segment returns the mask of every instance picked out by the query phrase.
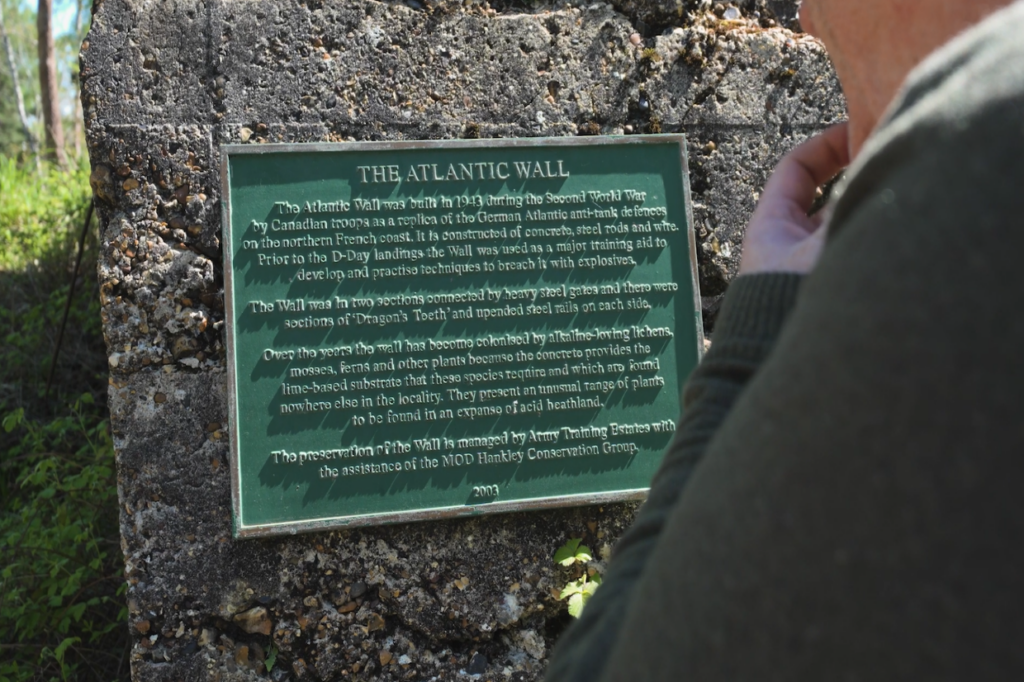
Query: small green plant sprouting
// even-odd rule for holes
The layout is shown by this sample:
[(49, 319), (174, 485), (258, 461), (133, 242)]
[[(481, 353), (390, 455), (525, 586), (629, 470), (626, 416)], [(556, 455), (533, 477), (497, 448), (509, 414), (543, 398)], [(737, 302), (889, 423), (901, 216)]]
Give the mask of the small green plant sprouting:
[(641, 54), (642, 59), (647, 61), (650, 63), (656, 63), (662, 61), (662, 57), (660, 53), (654, 48), (645, 48)]
[(581, 576), (567, 583), (560, 593), (559, 600), (568, 599), (568, 612), (573, 618), (578, 618), (587, 602), (593, 595), (601, 582), (601, 577), (597, 570), (586, 566), (593, 559), (590, 549), (586, 546), (581, 544), (582, 540), (578, 538), (571, 538), (555, 552), (554, 559), (555, 563), (565, 567), (578, 566), (581, 570)]
[(265, 660), (264, 664), (268, 673), (272, 672), (273, 668), (276, 663), (278, 654), (278, 649), (275, 644), (272, 644), (270, 648), (267, 656)]

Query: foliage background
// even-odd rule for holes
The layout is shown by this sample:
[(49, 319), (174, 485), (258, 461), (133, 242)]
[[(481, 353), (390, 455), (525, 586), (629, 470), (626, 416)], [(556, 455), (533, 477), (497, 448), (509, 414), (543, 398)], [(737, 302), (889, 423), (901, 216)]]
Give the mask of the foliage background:
[[(90, 196), (77, 97), (77, 51), (87, 27), (87, 7), (80, 2), (56, 2), (57, 23), (63, 30), (56, 43), (61, 85), (60, 107), (64, 118), (70, 167), (60, 168), (33, 158), (17, 113), (12, 77), (5, 56), (0, 57), (0, 398), (0, 681), (128, 679), (127, 650), (129, 644), (123, 595), (123, 559), (119, 545), (116, 477), (106, 403), (106, 353), (101, 331), (96, 275), (97, 225), (90, 224), (52, 387), (47, 393), (47, 379), (71, 286), (78, 243)], [(30, 123), (37, 137), (42, 138), (34, 6), (20, 0), (0, 0)]]
[(92, 225), (51, 390), (46, 395), (46, 380), (70, 287), (70, 278), (88, 197), (87, 170), (83, 166), (68, 171), (46, 167), (41, 173), (21, 168), (10, 158), (0, 160), (0, 241), (8, 246), (0, 257), (0, 413), (0, 500), (0, 680), (125, 679), (126, 615), (120, 592), (123, 581), (123, 562), (118, 541), (116, 481), (106, 406), (105, 348), (102, 339), (95, 277), (96, 233)]
[[(87, 0), (54, 0), (55, 47), (60, 83), (60, 103), (69, 155), (77, 158), (83, 154), (84, 131), (79, 101), (78, 78), (78, 54), (80, 46), (88, 30), (91, 1)], [(28, 0), (0, 0), (5, 27), (11, 41), (19, 83), (22, 90), (27, 115), (37, 139), (43, 138), (36, 32), (36, 5)], [(0, 157), (34, 163), (18, 117), (12, 78), (5, 56), (0, 48)]]

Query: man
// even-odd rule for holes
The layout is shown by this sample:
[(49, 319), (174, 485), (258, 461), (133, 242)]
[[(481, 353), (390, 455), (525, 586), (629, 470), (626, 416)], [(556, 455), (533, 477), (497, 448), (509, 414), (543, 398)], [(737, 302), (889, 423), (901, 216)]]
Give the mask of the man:
[[(554, 651), (548, 677), (551, 682), (578, 680), (1024, 680), (1024, 493), (1024, 173), (1024, 3), (1004, 0), (804, 0), (801, 24), (825, 42), (848, 97), (850, 121), (802, 145), (779, 164), (749, 225), (741, 269), (722, 308), (712, 348), (684, 391), (684, 416), (644, 508), (617, 548), (601, 588)], [(817, 187), (849, 162), (850, 167), (826, 221), (806, 215)]]

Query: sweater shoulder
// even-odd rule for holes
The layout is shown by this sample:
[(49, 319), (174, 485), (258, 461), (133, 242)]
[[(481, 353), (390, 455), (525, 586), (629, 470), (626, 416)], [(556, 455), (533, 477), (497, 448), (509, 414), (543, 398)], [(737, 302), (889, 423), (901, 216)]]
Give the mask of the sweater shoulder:
[[(953, 164), (967, 168), (986, 164), (1008, 148), (1024, 155), (1024, 127), (1021, 123), (1021, 113), (1024, 109), (1024, 27), (1024, 0), (994, 14), (957, 37), (931, 55), (911, 73), (901, 90), (837, 190), (832, 223), (833, 231), (842, 231), (844, 222), (873, 194), (885, 190), (889, 178), (910, 166), (918, 166), (917, 173), (926, 175), (937, 165)], [(983, 182), (981, 178), (965, 172), (957, 181), (962, 183)]]

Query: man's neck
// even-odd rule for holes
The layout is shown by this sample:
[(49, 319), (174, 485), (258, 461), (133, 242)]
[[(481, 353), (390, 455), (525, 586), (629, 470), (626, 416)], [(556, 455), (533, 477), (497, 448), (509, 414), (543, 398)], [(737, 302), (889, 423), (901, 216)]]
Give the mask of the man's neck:
[(930, 54), (956, 36), (998, 10), (1011, 4), (1013, 0), (852, 0), (806, 0), (800, 16), (806, 29), (824, 42), (834, 63), (847, 99), (850, 121), (850, 142), (851, 158), (855, 158), (895, 97), (908, 74)]

